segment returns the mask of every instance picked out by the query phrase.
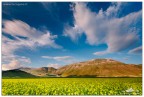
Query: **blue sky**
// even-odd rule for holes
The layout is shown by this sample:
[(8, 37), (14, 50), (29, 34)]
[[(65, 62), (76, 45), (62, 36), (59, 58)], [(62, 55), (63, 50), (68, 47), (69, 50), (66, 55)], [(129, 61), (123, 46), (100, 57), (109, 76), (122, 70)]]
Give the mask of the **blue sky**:
[(65, 65), (77, 62), (89, 60), (97, 58), (111, 58), (125, 63), (134, 64), (142, 64), (142, 2), (80, 2), (18, 2), (3, 2), (2, 5), (2, 69), (5, 70), (17, 68), (22, 66), (31, 67), (39, 67), (52, 66), (56, 68)]

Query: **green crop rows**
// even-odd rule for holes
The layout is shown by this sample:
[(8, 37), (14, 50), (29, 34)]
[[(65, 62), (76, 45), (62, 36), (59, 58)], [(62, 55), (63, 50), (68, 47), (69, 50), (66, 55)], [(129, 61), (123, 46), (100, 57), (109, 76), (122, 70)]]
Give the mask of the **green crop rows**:
[(30, 79), (2, 79), (2, 95), (142, 95), (142, 78), (33, 78)]

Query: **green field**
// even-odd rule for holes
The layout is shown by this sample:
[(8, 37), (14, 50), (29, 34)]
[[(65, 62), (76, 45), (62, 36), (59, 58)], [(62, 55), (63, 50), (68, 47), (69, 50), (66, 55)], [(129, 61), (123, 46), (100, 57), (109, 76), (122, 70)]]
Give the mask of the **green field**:
[(34, 78), (22, 79), (18, 78), (20, 79), (2, 79), (2, 95), (142, 95), (142, 78)]

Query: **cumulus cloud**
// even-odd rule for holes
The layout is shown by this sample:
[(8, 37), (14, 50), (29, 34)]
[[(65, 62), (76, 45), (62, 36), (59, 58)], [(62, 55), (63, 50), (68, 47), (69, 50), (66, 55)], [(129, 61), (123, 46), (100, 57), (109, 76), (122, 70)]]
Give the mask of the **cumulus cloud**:
[[(3, 32), (9, 34), (15, 38), (14, 40), (13, 38), (13, 40), (6, 37), (3, 37), (3, 42), (5, 47), (5, 43), (7, 45), (12, 45), (12, 47), (17, 47), (12, 49), (16, 49), (22, 47), (28, 47), (33, 49), (34, 48), (37, 46), (44, 46), (46, 45), (50, 47), (56, 48), (60, 48), (62, 47), (56, 44), (54, 39), (57, 38), (57, 35), (51, 35), (51, 34), (48, 30), (42, 31), (39, 30), (33, 27), (31, 27), (26, 23), (19, 20), (15, 20), (11, 21), (7, 20), (4, 20), (3, 23), (4, 27), (2, 29)], [(22, 37), (24, 38), (21, 38)]]
[(11, 36), (12, 38), (5, 36), (7, 35), (2, 35), (2, 60), (4, 63), (6, 62), (10, 64), (11, 64), (12, 60), (16, 60), (24, 64), (26, 63), (26, 64), (30, 63), (30, 59), (23, 56), (19, 56), (15, 54), (15, 52), (21, 49), (26, 48), (33, 50), (34, 49), (37, 47), (46, 46), (54, 48), (62, 48), (61, 46), (55, 43), (55, 39), (57, 38), (57, 35), (51, 35), (51, 34), (48, 30), (42, 31), (30, 26), (26, 23), (22, 21), (18, 20), (3, 20), (2, 24), (3, 24), (2, 32)]
[(112, 3), (111, 6), (108, 7), (106, 11), (100, 10), (96, 13), (97, 12), (93, 12), (88, 8), (86, 3), (75, 3), (73, 7), (74, 24), (74, 27), (71, 27), (67, 28), (67, 25), (65, 28), (64, 35), (69, 37), (73, 40), (79, 38), (81, 34), (85, 34), (86, 36), (86, 42), (91, 45), (94, 45), (105, 44), (109, 47), (104, 51), (93, 53), (97, 55), (100, 54), (100, 55), (109, 53), (121, 51), (126, 49), (132, 45), (139, 40), (139, 38), (138, 34), (141, 30), (141, 28), (136, 26), (139, 24), (141, 24), (142, 16), (142, 12), (141, 10), (137, 12), (133, 12), (127, 15), (122, 17), (118, 17), (118, 13), (121, 7), (122, 3)]
[(73, 26), (75, 27), (70, 27), (72, 26), (67, 25), (64, 30), (64, 36), (67, 36), (71, 37), (72, 41), (76, 42), (81, 35), (82, 34), (82, 30), (76, 25)]
[(129, 51), (130, 54), (142, 54), (142, 46), (138, 46), (140, 47), (137, 47)]
[(61, 67), (62, 66), (58, 64), (54, 64), (50, 63), (49, 65), (48, 63), (48, 67), (53, 67), (57, 69)]
[(22, 67), (21, 63), (20, 62), (16, 60), (12, 60), (9, 64), (3, 64), (2, 66), (2, 70), (7, 70), (16, 69)]
[(7, 63), (13, 60), (16, 60), (22, 63), (25, 63), (30, 64), (31, 62), (30, 58), (25, 57), (25, 56), (12, 55), (6, 56), (8, 55), (3, 55), (2, 57), (2, 61), (3, 63)]

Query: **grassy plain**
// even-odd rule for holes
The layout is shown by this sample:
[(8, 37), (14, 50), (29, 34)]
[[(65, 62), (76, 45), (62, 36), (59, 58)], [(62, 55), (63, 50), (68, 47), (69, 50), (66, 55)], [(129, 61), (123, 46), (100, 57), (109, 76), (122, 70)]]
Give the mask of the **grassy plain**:
[(20, 78), (16, 79), (2, 79), (2, 95), (142, 95), (142, 78), (23, 78), (24, 79)]

